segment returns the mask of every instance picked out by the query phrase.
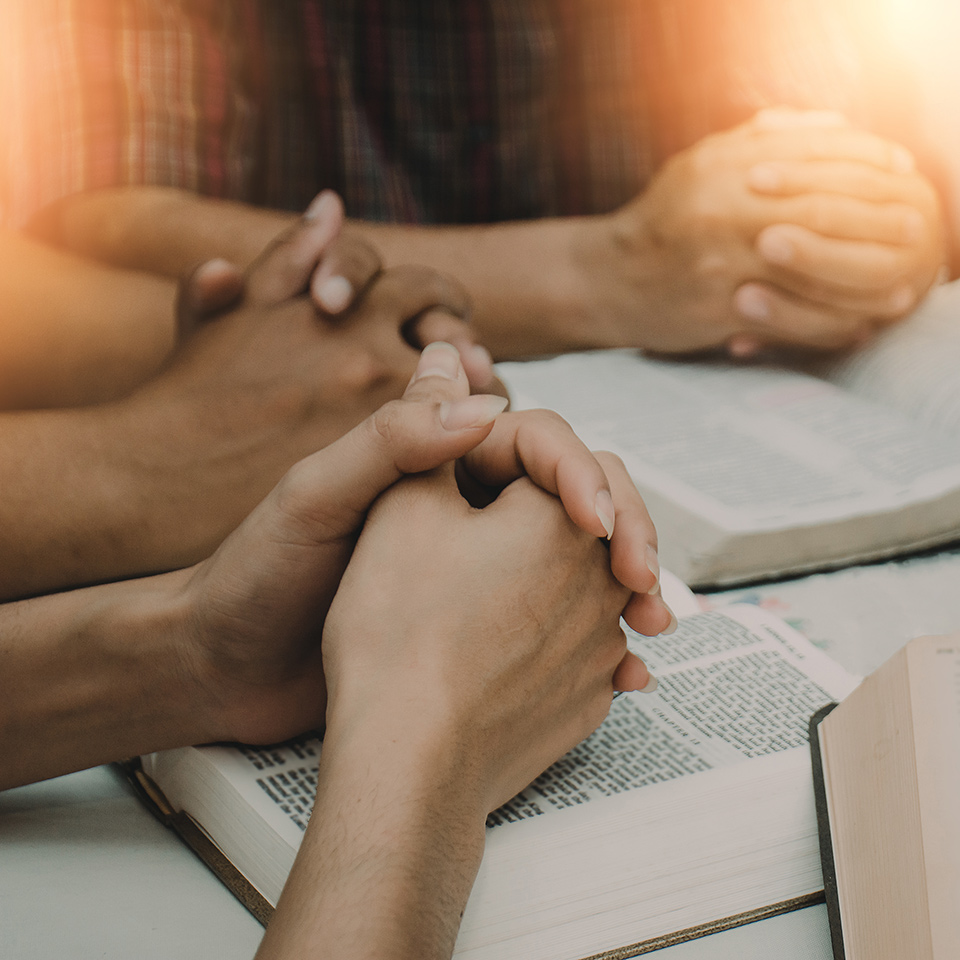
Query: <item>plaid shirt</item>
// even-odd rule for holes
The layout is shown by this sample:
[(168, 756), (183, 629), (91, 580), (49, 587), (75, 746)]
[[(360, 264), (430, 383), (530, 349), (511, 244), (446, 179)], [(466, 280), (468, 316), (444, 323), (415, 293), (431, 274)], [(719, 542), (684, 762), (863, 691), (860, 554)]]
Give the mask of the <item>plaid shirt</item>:
[(863, 93), (870, 63), (850, 37), (851, 3), (834, 0), (0, 0), (0, 220), (19, 225), (43, 205), (74, 192), (121, 184), (169, 185), (280, 208), (301, 209), (321, 186), (338, 189), (353, 217), (410, 222), (476, 222), (609, 211), (637, 192), (667, 156), (712, 132), (737, 124), (763, 105), (835, 106), (870, 122), (883, 120)]

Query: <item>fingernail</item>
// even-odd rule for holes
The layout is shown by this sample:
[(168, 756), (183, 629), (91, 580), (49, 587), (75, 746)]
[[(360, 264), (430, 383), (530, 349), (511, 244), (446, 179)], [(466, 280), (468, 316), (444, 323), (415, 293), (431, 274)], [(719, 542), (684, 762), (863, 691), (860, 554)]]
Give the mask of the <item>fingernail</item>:
[(914, 305), (914, 293), (912, 289), (909, 285), (905, 284), (896, 289), (891, 296), (889, 301), (890, 309), (898, 313), (906, 312)]
[(615, 510), (611, 495), (608, 491), (602, 489), (597, 494), (595, 500), (595, 512), (605, 531), (607, 539), (611, 539), (614, 531), (615, 521)]
[(489, 395), (477, 395), (452, 403), (445, 402), (440, 405), (440, 419), (444, 428), (449, 431), (484, 427), (491, 423), (507, 406), (508, 400), (502, 397)]
[(659, 589), (660, 577), (660, 565), (657, 551), (649, 543), (646, 547), (646, 565), (655, 578), (655, 587)]
[(661, 598), (660, 601), (664, 608), (670, 615), (670, 622), (666, 628), (661, 631), (661, 635), (671, 635), (676, 631), (678, 624), (677, 618), (671, 609)]
[(794, 257), (794, 247), (789, 239), (776, 230), (767, 230), (762, 232), (758, 238), (757, 245), (758, 252), (767, 260), (777, 263), (789, 263)]
[(324, 190), (314, 198), (303, 215), (303, 219), (309, 221), (316, 221), (332, 216), (337, 204), (336, 196), (332, 191)]
[(417, 380), (430, 376), (435, 376), (450, 380), (457, 380), (460, 367), (460, 355), (457, 348), (441, 340), (428, 345), (422, 352), (413, 379)]
[(314, 291), (316, 299), (325, 310), (332, 313), (338, 313), (347, 307), (351, 301), (354, 293), (352, 285), (344, 276), (336, 275), (327, 278), (320, 283)]
[(925, 221), (923, 217), (919, 212), (914, 210), (907, 213), (904, 218), (903, 229), (904, 238), (906, 242), (911, 243), (918, 242), (923, 239), (925, 232)]
[(771, 164), (758, 164), (749, 169), (747, 176), (748, 183), (752, 188), (762, 191), (774, 191), (782, 188), (783, 178), (781, 171)]
[(637, 692), (644, 694), (650, 694), (656, 691), (659, 685), (657, 679), (653, 674), (649, 674), (649, 679), (646, 685)]
[(727, 349), (728, 353), (731, 357), (743, 359), (752, 357), (759, 353), (762, 347), (760, 342), (750, 337), (737, 336), (732, 338), (727, 345)]
[(198, 272), (204, 274), (212, 272), (218, 272), (224, 270), (231, 270), (235, 269), (231, 263), (225, 259), (221, 258), (214, 258), (204, 263), (199, 267)]
[(892, 167), (895, 173), (906, 174), (911, 173), (915, 168), (915, 160), (911, 152), (904, 147), (897, 145), (892, 149)]
[(769, 321), (770, 313), (767, 297), (758, 287), (751, 285), (746, 285), (739, 288), (735, 295), (735, 305), (742, 315), (750, 319), (761, 321)]

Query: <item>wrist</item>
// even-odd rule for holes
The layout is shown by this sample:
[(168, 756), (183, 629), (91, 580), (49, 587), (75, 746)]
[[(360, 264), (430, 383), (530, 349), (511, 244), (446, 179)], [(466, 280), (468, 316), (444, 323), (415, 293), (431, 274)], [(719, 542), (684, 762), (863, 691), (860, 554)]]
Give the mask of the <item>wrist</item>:
[(352, 221), (347, 226), (380, 250), (385, 266), (419, 262), (456, 277), (468, 291), (473, 305), (472, 322), (480, 341), (498, 361), (605, 345), (599, 342), (594, 322), (597, 318), (594, 279), (581, 268), (582, 234), (590, 232), (595, 217), (556, 218), (485, 225), (431, 227), (383, 225)]
[(187, 676), (181, 641), (184, 611), (179, 601), (175, 574), (83, 589), (8, 605), (2, 612), (5, 672), (12, 680), (0, 712), (2, 738), (11, 748), (5, 759), (2, 787), (38, 780), (129, 756), (203, 740), (202, 714), (195, 710), (195, 691)]
[[(7, 528), (0, 538), (5, 562), (0, 582), (4, 600), (172, 569), (198, 559), (194, 518), (176, 509), (186, 497), (177, 492), (176, 460), (178, 447), (187, 445), (176, 437), (177, 428), (186, 436), (193, 421), (186, 409), (162, 410), (137, 402), (135, 393), (125, 400), (70, 410), (25, 412), (9, 422), (10, 449), (30, 449), (34, 454), (5, 476), (11, 503), (21, 502), (21, 515), (6, 510)], [(52, 492), (50, 463), (63, 464), (56, 482), (57, 511), (32, 507), (38, 490)], [(205, 491), (201, 482), (192, 498), (197, 501)], [(29, 522), (30, 536), (15, 536)]]
[(650, 224), (643, 194), (626, 206), (612, 213), (591, 218), (578, 233), (575, 242), (576, 273), (591, 293), (590, 316), (597, 348), (652, 347), (646, 340), (647, 318), (665, 310), (668, 305), (651, 301), (651, 294), (658, 285), (658, 251), (663, 241), (658, 239)]
[(411, 684), (394, 675), (388, 684), (366, 676), (348, 693), (340, 681), (331, 690), (327, 708), (323, 755), (332, 762), (371, 767), (384, 777), (405, 785), (425, 803), (441, 799), (448, 814), (465, 823), (484, 823), (489, 810), (483, 760), (470, 747), (469, 731), (457, 705), (445, 702), (441, 691), (422, 676), (411, 678)]
[(117, 514), (117, 570), (106, 575), (125, 576), (179, 569), (210, 556), (272, 486), (283, 471), (261, 469), (261, 461), (268, 459), (277, 441), (255, 417), (255, 407), (263, 398), (250, 398), (250, 415), (245, 418), (246, 410), (219, 408), (212, 397), (197, 397), (195, 385), (186, 378), (170, 374), (105, 409), (99, 432), (114, 437), (109, 454), (109, 478), (117, 493), (112, 500), (123, 507)]
[(453, 951), (460, 920), (483, 855), (484, 816), (463, 812), (454, 786), (439, 785), (420, 749), (411, 749), (406, 730), (373, 723), (345, 731), (331, 721), (324, 741), (314, 812), (276, 912), (257, 955), (258, 959), (320, 955), (336, 942), (339, 956), (362, 958), (376, 956), (385, 960), (403, 960), (410, 957), (449, 957)]

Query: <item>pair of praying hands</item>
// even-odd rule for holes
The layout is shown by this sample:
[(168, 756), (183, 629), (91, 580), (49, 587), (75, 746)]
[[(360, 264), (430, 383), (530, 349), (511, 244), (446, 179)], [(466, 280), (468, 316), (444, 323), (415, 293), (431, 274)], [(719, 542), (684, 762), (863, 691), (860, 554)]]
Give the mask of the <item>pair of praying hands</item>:
[[(659, 352), (679, 353), (724, 346), (731, 354), (747, 356), (769, 346), (827, 350), (856, 346), (916, 308), (947, 259), (945, 222), (937, 194), (904, 147), (849, 124), (839, 113), (778, 108), (762, 111), (746, 124), (707, 137), (668, 160), (640, 196), (611, 216), (605, 243), (592, 251), (593, 274), (603, 278), (603, 314), (620, 331), (629, 331), (638, 311), (660, 321), (646, 325), (642, 346)], [(630, 346), (630, 337), (622, 332), (615, 338)]]
[[(643, 663), (627, 651), (619, 617), (643, 634), (668, 630), (673, 617), (659, 595), (655, 532), (639, 495), (621, 463), (610, 454), (591, 454), (561, 419), (545, 411), (502, 413), (507, 401), (491, 394), (473, 394), (458, 350), (446, 342), (427, 345), (402, 399), (388, 402), (342, 438), (296, 464), (210, 559), (166, 577), (187, 610), (183, 641), (205, 728), (197, 740), (275, 741), (323, 724), (326, 716), (370, 712), (371, 704), (393, 703), (401, 716), (416, 703), (420, 718), (432, 715), (431, 702), (442, 704), (443, 723), (457, 723), (459, 737), (497, 724), (497, 736), (514, 740), (522, 762), (490, 783), (490, 804), (505, 800), (596, 726), (606, 714), (613, 690), (638, 690), (651, 683)], [(324, 255), (336, 246), (337, 233), (306, 219), (254, 264), (243, 284), (228, 280), (230, 302), (259, 298), (265, 325), (274, 311), (316, 310), (317, 291), (332, 270)], [(199, 271), (184, 290), (184, 304), (210, 303), (210, 272)], [(371, 277), (355, 273), (347, 282), (361, 299), (392, 280), (389, 270)], [(289, 277), (299, 276), (297, 295), (280, 302), (271, 299), (272, 277)], [(481, 489), (485, 505), (475, 507), (464, 495)], [(350, 273), (342, 255), (334, 275)]]
[[(20, 676), (23, 698), (0, 717), (24, 748), (5, 771), (5, 786), (128, 755), (180, 745), (223, 740), (274, 742), (335, 721), (335, 729), (384, 720), (374, 743), (409, 723), (433, 725), (431, 740), (459, 744), (473, 760), (488, 810), (505, 800), (596, 727), (608, 711), (614, 690), (642, 690), (652, 682), (643, 663), (627, 651), (619, 617), (643, 634), (667, 631), (674, 619), (659, 594), (655, 531), (638, 493), (616, 457), (590, 453), (561, 419), (545, 411), (503, 413), (507, 401), (493, 394), (472, 394), (460, 352), (447, 342), (426, 346), (402, 398), (390, 401), (331, 444), (299, 461), (207, 559), (171, 572), (8, 604), (3, 613), (10, 676)], [(314, 297), (326, 256), (336, 247), (340, 214), (333, 203), (331, 222), (306, 217), (241, 277), (224, 264), (196, 272), (182, 293), (187, 342), (155, 390), (180, 396), (201, 434), (228, 419), (260, 417), (259, 406), (299, 402), (297, 371), (288, 390), (258, 392), (258, 363), (279, 324), (322, 322)], [(354, 280), (354, 308), (362, 312), (381, 284), (410, 284), (402, 268)], [(410, 318), (444, 301), (435, 290), (410, 285)], [(206, 353), (215, 348), (226, 363), (213, 367)], [(349, 272), (340, 260), (334, 277)]]

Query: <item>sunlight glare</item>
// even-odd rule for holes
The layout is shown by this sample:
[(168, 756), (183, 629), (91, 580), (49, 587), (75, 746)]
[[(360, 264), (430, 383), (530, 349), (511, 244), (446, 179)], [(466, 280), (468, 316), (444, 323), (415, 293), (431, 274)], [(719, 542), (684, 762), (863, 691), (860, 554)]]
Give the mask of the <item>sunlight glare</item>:
[(956, 54), (955, 42), (960, 24), (960, 6), (953, 0), (881, 0), (877, 7), (885, 18), (891, 35), (904, 54), (916, 63), (923, 63), (931, 57), (937, 58)]

